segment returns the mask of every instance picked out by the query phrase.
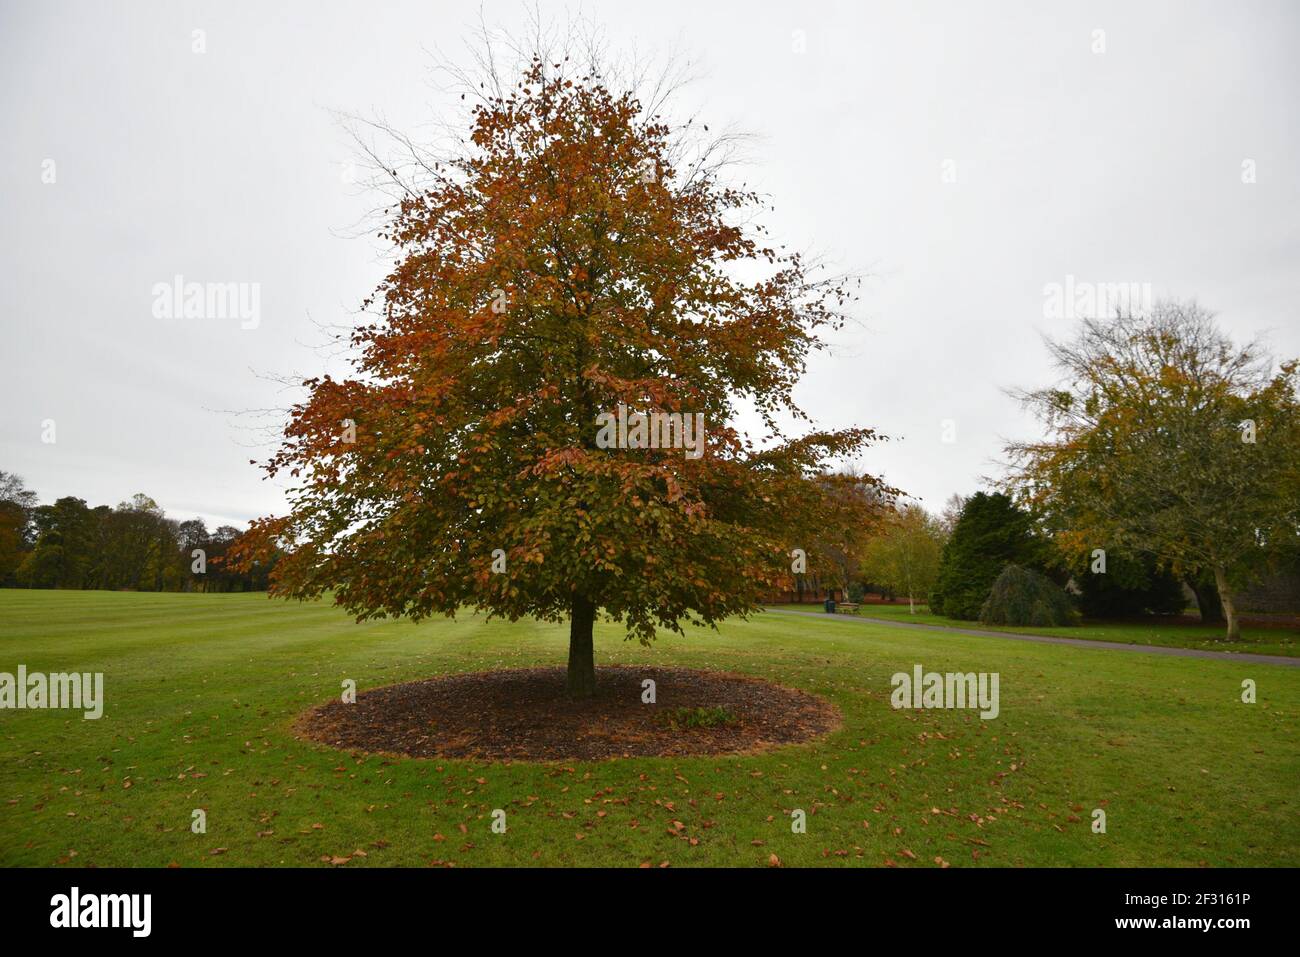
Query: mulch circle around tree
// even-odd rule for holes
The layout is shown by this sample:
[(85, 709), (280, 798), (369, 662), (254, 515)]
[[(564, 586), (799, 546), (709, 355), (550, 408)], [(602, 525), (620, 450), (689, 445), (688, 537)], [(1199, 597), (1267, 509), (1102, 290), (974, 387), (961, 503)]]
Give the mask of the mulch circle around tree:
[[(341, 749), (413, 756), (518, 761), (598, 760), (615, 757), (708, 755), (753, 752), (814, 739), (840, 727), (839, 709), (814, 695), (739, 674), (675, 668), (611, 666), (598, 668), (596, 696), (578, 702), (566, 696), (564, 669), (538, 668), (455, 674), (359, 692), (351, 705), (338, 700), (311, 709), (300, 719), (298, 730), (303, 737)], [(642, 703), (644, 679), (655, 681), (655, 704)]]

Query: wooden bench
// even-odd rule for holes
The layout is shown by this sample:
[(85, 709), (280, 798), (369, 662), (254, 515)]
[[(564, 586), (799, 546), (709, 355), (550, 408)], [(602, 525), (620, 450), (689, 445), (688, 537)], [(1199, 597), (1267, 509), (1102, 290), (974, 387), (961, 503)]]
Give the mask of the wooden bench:
[(836, 613), (853, 614), (857, 614), (857, 611), (860, 605), (856, 603), (836, 603)]

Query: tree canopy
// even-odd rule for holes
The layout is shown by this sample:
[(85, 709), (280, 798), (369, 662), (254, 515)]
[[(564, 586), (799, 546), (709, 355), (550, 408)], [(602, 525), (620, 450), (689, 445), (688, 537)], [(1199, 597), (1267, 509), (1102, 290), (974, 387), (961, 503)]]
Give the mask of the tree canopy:
[[(597, 72), (535, 56), (519, 76), (473, 106), (462, 152), (428, 168), (428, 181), (402, 198), (382, 234), (395, 244), (396, 264), (372, 299), (380, 315), (354, 331), (355, 376), (307, 380), (308, 397), (292, 409), (283, 444), (266, 468), (293, 476), (289, 513), (256, 523), (261, 547), (286, 546), (270, 586), (277, 595), (312, 598), (328, 590), (357, 617), (442, 615), (473, 607), (494, 615), (571, 621), (569, 690), (582, 696), (594, 688), (590, 630), (597, 607), (645, 643), (661, 628), (680, 631), (684, 622), (707, 624), (756, 608), (760, 595), (789, 573), (791, 548), (810, 548), (818, 524), (833, 507), (827, 488), (878, 483), (868, 477), (819, 480), (828, 460), (852, 455), (875, 437), (865, 427), (785, 436), (777, 420), (808, 421), (791, 394), (822, 334), (845, 322), (851, 286), (764, 239), (759, 194), (724, 183), (710, 164), (676, 165), (678, 128), (645, 110), (632, 90), (613, 90)], [(640, 415), (698, 424), (699, 454), (646, 434)], [(756, 410), (765, 428), (757, 440), (732, 426), (744, 403)], [(614, 448), (601, 429), (621, 421)]]
[(1165, 301), (1146, 314), (1085, 321), (1072, 340), (1048, 342), (1065, 382), (1022, 395), (1045, 425), (1046, 441), (1012, 444), (1011, 488), (1054, 530), (1065, 552), (1079, 556), (1096, 549), (1118, 548), (1149, 552), (1164, 566), (1188, 575), (1213, 574), (1226, 615), (1228, 638), (1240, 636), (1231, 591), (1274, 549), (1285, 547), (1300, 528), (1300, 408), (1297, 404), (1295, 360), (1278, 364), (1257, 344), (1238, 346), (1220, 330), (1209, 313), (1195, 304)]

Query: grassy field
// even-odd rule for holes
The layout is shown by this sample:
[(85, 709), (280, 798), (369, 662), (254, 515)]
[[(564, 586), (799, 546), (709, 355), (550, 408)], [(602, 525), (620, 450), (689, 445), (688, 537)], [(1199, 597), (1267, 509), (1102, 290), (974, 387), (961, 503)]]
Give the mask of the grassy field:
[[(1147, 623), (1090, 622), (1071, 627), (1048, 627), (984, 626), (977, 622), (959, 620), (929, 613), (928, 606), (918, 604), (914, 615), (907, 605), (864, 605), (859, 608), (859, 616), (907, 622), (973, 629), (984, 629), (1122, 643), (1178, 647), (1234, 653), (1245, 652), (1293, 657), (1300, 656), (1300, 631), (1286, 628), (1243, 626), (1241, 642), (1225, 642), (1223, 625), (1211, 625), (1162, 623), (1157, 620)], [(821, 605), (793, 605), (779, 606), (793, 610), (820, 611)]]
[[(6, 865), (295, 866), (472, 865), (767, 865), (773, 853), (786, 865), (1010, 866), (1019, 865), (1300, 865), (1300, 749), (1297, 744), (1300, 669), (1114, 652), (769, 615), (641, 648), (611, 626), (597, 626), (597, 662), (673, 664), (751, 673), (825, 696), (843, 710), (844, 728), (819, 742), (751, 756), (507, 765), (352, 755), (297, 740), (289, 727), (304, 709), (339, 695), (343, 679), (356, 679), (359, 690), (445, 672), (563, 663), (567, 638), (563, 626), (461, 620), (356, 624), (332, 606), (271, 601), (260, 595), (186, 595), (0, 590), (0, 671), (103, 671), (108, 705), (99, 721), (65, 711), (0, 711), (0, 862)], [(983, 722), (972, 711), (898, 711), (890, 707), (890, 675), (921, 663), (927, 670), (1000, 672), (1001, 715)], [(1239, 701), (1244, 678), (1258, 682), (1258, 704)], [(807, 812), (807, 834), (791, 833), (790, 811)], [(206, 810), (207, 834), (191, 833), (192, 810)], [(1107, 834), (1090, 831), (1094, 808), (1107, 811)], [(508, 831), (491, 833), (491, 813), (506, 810)]]

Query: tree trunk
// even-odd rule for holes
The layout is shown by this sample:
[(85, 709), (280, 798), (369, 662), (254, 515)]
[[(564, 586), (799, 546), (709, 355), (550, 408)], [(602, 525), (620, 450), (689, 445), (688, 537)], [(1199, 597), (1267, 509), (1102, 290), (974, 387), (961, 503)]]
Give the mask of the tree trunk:
[(1203, 624), (1220, 624), (1225, 622), (1222, 605), (1216, 588), (1201, 578), (1190, 577), (1185, 581), (1194, 594), (1197, 602), (1199, 616)]
[(595, 689), (593, 629), (596, 609), (595, 603), (582, 596), (575, 596), (572, 607), (569, 652), (566, 683), (566, 689), (570, 697), (579, 698), (593, 697)]
[(1221, 566), (1216, 566), (1214, 570), (1215, 582), (1226, 619), (1227, 624), (1226, 641), (1239, 641), (1241, 637), (1240, 632), (1240, 626), (1228, 583), (1225, 569)]

